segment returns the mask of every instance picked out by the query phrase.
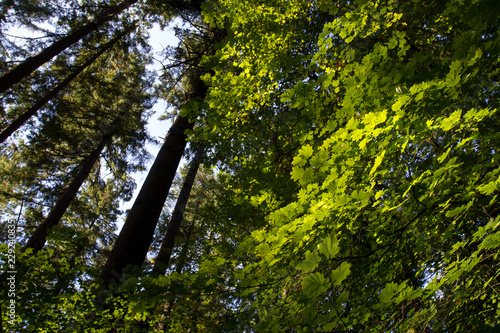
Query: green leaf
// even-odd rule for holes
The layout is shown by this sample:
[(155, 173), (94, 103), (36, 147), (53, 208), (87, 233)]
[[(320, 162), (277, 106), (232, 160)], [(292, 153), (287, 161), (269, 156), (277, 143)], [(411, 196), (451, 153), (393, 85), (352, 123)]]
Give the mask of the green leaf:
[(345, 127), (348, 130), (354, 130), (356, 129), (358, 125), (358, 121), (354, 118), (352, 116)]
[(364, 204), (367, 203), (371, 195), (367, 192), (358, 190), (354, 190), (352, 194), (353, 199), (358, 200), (356, 201), (360, 202)]
[(453, 87), (457, 86), (460, 82), (460, 74), (462, 70), (462, 66), (460, 61), (457, 60), (452, 63), (450, 67), (450, 71), (447, 76), (446, 79), (446, 83), (449, 87)]
[(307, 306), (302, 313), (303, 321), (308, 324), (310, 325), (314, 325), (316, 317), (317, 317), (317, 310), (316, 308), (312, 306)]
[(295, 268), (304, 272), (309, 272), (315, 269), (318, 265), (321, 260), (321, 258), (317, 253), (311, 252), (307, 252), (305, 256), (305, 259), (298, 264)]
[(500, 245), (500, 235), (499, 233), (495, 233), (487, 236), (483, 241), (480, 246), (480, 249), (495, 249), (499, 247)]
[(403, 106), (407, 103), (410, 98), (409, 96), (405, 95), (400, 95), (396, 102), (391, 106), (391, 107), (393, 111), (397, 111), (401, 110)]
[(308, 145), (305, 145), (300, 149), (299, 154), (302, 158), (302, 159), (306, 160), (313, 155), (314, 150), (313, 150), (312, 146)]
[(329, 259), (333, 258), (338, 253), (340, 249), (339, 246), (339, 242), (335, 237), (331, 236), (325, 238), (322, 243), (319, 244), (318, 247), (319, 252), (323, 254)]
[(456, 110), (458, 111), (453, 112), (449, 117), (445, 118), (441, 121), (441, 126), (444, 131), (449, 131), (454, 125), (460, 121), (461, 115), (461, 110)]
[(381, 154), (376, 157), (375, 160), (374, 164), (370, 172), (370, 175), (374, 175), (373, 174), (381, 164), (386, 152), (385, 151), (385, 150), (381, 152)]
[(497, 180), (493, 181), (492, 181), (484, 185), (478, 186), (478, 191), (486, 195), (490, 195), (494, 192), (499, 188), (499, 181)]
[(305, 169), (300, 179), (299, 180), (300, 184), (304, 186), (305, 185), (309, 184), (313, 179), (314, 175), (314, 171), (312, 169), (308, 168), (309, 169)]
[(326, 291), (330, 285), (329, 280), (320, 273), (318, 272), (307, 275), (302, 282), (302, 289), (306, 296), (310, 298), (315, 298)]
[(342, 262), (341, 266), (332, 272), (331, 277), (332, 281), (334, 285), (340, 285), (346, 278), (350, 273), (350, 270), (351, 264), (346, 262)]
[(398, 283), (391, 282), (385, 285), (385, 287), (380, 294), (379, 297), (381, 303), (386, 303), (391, 302), (392, 298), (399, 293), (402, 289), (406, 287), (406, 286), (405, 282), (400, 285), (396, 284)]
[(371, 113), (366, 114), (363, 120), (363, 123), (371, 126), (371, 128), (372, 128), (386, 121), (387, 119), (387, 110), (382, 110), (381, 112)]

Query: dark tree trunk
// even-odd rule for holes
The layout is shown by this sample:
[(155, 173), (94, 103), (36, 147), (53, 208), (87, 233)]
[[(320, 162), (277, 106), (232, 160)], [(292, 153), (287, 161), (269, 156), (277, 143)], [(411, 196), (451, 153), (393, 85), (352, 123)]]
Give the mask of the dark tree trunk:
[[(187, 142), (186, 130), (193, 129), (194, 123), (190, 121), (186, 117), (179, 115), (172, 125), (159, 152), (133, 205), (129, 212), (123, 227), (116, 241), (100, 276), (105, 288), (110, 288), (113, 283), (120, 281), (124, 270), (129, 265), (138, 267), (142, 266), (147, 254), (159, 218), (184, 151)], [(199, 97), (204, 98), (207, 88), (198, 76), (193, 85), (187, 101)]]
[(167, 267), (168, 268), (171, 256), (175, 243), (175, 239), (179, 233), (180, 227), (183, 220), (184, 212), (198, 170), (201, 157), (203, 154), (203, 147), (200, 145), (193, 158), (187, 174), (185, 178), (171, 217), (168, 223), (167, 229), (164, 235), (160, 249), (156, 258), (153, 273), (160, 275), (165, 275)]
[(80, 169), (72, 180), (71, 182), (43, 222), (39, 225), (22, 250), (23, 251), (32, 247), (34, 253), (35, 253), (42, 249), (46, 240), (47, 231), (52, 227), (57, 225), (69, 206), (71, 202), (76, 196), (82, 184), (86, 180), (92, 169), (98, 160), (106, 144), (110, 142), (120, 123), (129, 114), (129, 109), (122, 113), (109, 127), (107, 131), (103, 135), (101, 142), (82, 163)]
[(49, 92), (32, 106), (25, 111), (0, 133), (0, 143), (2, 143), (29, 119), (37, 113), (44, 105), (58, 94), (61, 90), (65, 88), (84, 70), (97, 60), (97, 58), (108, 50), (129, 31), (134, 28), (131, 27), (114, 38), (114, 39), (102, 46), (100, 50), (83, 64), (77, 67), (72, 73)]
[[(163, 313), (160, 318), (158, 325), (158, 332), (167, 332), (169, 328), (169, 324), (168, 320), (174, 304), (176, 295), (174, 294), (172, 295), (173, 301), (166, 301), (163, 309)], [(191, 237), (194, 227), (195, 222), (193, 221), (190, 225), (187, 232), (185, 244), (182, 249), (176, 267), (176, 272), (181, 274), (186, 261), (187, 254), (189, 245), (189, 241)]]
[(127, 217), (124, 225), (115, 243), (101, 274), (101, 278), (107, 287), (121, 279), (124, 268), (130, 265), (141, 267), (148, 251), (158, 220), (167, 197), (178, 166), (184, 152), (187, 137), (185, 131), (193, 128), (193, 123), (183, 116), (178, 116), (170, 129), (141, 189)]
[(189, 246), (189, 242), (191, 239), (195, 225), (195, 221), (192, 221), (188, 228), (185, 238), (185, 244), (182, 249), (177, 260), (177, 263), (175, 269), (177, 273), (181, 274), (183, 270), (187, 260)]
[(96, 30), (105, 23), (109, 21), (114, 17), (139, 0), (127, 0), (107, 12), (107, 13), (97, 18), (88, 24), (72, 32), (66, 36), (55, 42), (50, 46), (46, 48), (38, 54), (28, 58), (23, 62), (5, 74), (0, 79), (0, 93), (2, 93), (32, 73), (32, 72), (67, 48), (79, 41), (84, 37)]
[(36, 253), (43, 248), (46, 241), (47, 231), (53, 226), (57, 225), (69, 206), (71, 202), (75, 197), (83, 183), (90, 173), (93, 167), (98, 160), (106, 143), (111, 137), (111, 135), (107, 135), (101, 142), (97, 148), (84, 160), (80, 169), (64, 192), (43, 222), (39, 225), (26, 244), (22, 249), (23, 252), (30, 248), (33, 249), (33, 253)]

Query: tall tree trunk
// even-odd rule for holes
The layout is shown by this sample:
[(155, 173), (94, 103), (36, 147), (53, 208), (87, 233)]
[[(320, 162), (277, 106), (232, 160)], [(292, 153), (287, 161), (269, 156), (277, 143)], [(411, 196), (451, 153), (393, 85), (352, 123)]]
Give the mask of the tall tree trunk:
[(189, 226), (187, 232), (185, 236), (185, 244), (182, 249), (178, 257), (177, 262), (175, 269), (177, 273), (181, 274), (183, 270), (187, 260), (189, 246), (189, 242), (194, 229), (195, 223), (194, 219)]
[(107, 135), (101, 142), (97, 148), (85, 159), (80, 169), (64, 192), (43, 222), (39, 225), (26, 244), (22, 249), (22, 251), (26, 251), (28, 249), (33, 249), (33, 253), (36, 253), (43, 248), (46, 241), (47, 231), (53, 226), (57, 225), (69, 206), (71, 202), (75, 197), (83, 183), (90, 173), (91, 170), (99, 158), (106, 143), (111, 137), (111, 135)]
[[(175, 239), (179, 233), (180, 227), (184, 217), (184, 211), (190, 196), (191, 190), (199, 168), (200, 160), (203, 154), (203, 146), (200, 144), (192, 160), (184, 181), (171, 217), (168, 223), (167, 229), (164, 235), (160, 249), (156, 258), (153, 270), (153, 275), (165, 275), (166, 270), (169, 266), (172, 251), (175, 245)], [(163, 310), (158, 327), (158, 331), (163, 332), (168, 329), (168, 324), (164, 321), (169, 317), (174, 301), (166, 301)], [(183, 263), (179, 262), (175, 270), (180, 273), (182, 269)], [(188, 245), (187, 241), (181, 253), (187, 252)], [(194, 223), (190, 227), (187, 237), (189, 239)]]
[(150, 244), (161, 212), (186, 145), (186, 137), (185, 130), (193, 128), (193, 123), (183, 116), (178, 116), (171, 127), (140, 191), (127, 217), (124, 225), (115, 243), (104, 268), (101, 273), (101, 277), (106, 287), (120, 280), (124, 268), (129, 265), (141, 267), (145, 258)]
[[(116, 241), (100, 276), (105, 288), (110, 288), (113, 283), (120, 281), (124, 269), (129, 265), (141, 267), (146, 257), (158, 221), (187, 142), (186, 130), (192, 129), (195, 124), (180, 114), (173, 123), (137, 197), (127, 217), (123, 227)], [(198, 76), (189, 95), (188, 101), (197, 97), (205, 98), (206, 87)]]
[[(168, 320), (174, 304), (176, 295), (172, 294), (173, 301), (166, 301), (163, 308), (163, 313), (160, 318), (158, 325), (158, 332), (167, 332), (169, 328), (169, 324)], [(182, 271), (185, 264), (189, 245), (189, 241), (191, 237), (194, 228), (195, 222), (194, 220), (190, 225), (187, 232), (185, 243), (180, 254), (176, 267), (176, 272), (180, 274)]]
[(127, 29), (110, 41), (102, 46), (100, 50), (83, 64), (77, 67), (72, 73), (38, 101), (34, 105), (29, 108), (17, 118), (0, 133), (0, 143), (2, 143), (29, 119), (39, 111), (44, 105), (58, 94), (61, 90), (65, 88), (84, 70), (97, 60), (97, 58), (107, 51), (128, 32), (135, 27), (135, 25)]
[(200, 145), (197, 150), (195, 155), (192, 160), (187, 174), (185, 178), (171, 217), (168, 223), (167, 229), (164, 235), (160, 249), (156, 258), (153, 273), (160, 275), (165, 275), (167, 267), (168, 268), (171, 256), (175, 243), (175, 239), (179, 233), (180, 227), (183, 220), (185, 208), (189, 198), (190, 194), (199, 166), (201, 157), (203, 154), (203, 147)]
[(42, 249), (46, 240), (47, 231), (52, 227), (57, 225), (69, 206), (71, 202), (76, 196), (81, 186), (90, 173), (92, 169), (98, 160), (105, 146), (112, 138), (118, 128), (121, 121), (129, 114), (129, 110), (127, 108), (121, 115), (117, 117), (104, 134), (99, 144), (83, 162), (80, 169), (64, 192), (43, 222), (39, 225), (26, 244), (22, 249), (23, 252), (32, 247), (34, 253), (35, 253)]
[(5, 74), (0, 79), (0, 93), (2, 93), (32, 73), (32, 72), (67, 48), (79, 41), (84, 37), (96, 30), (105, 23), (109, 21), (114, 17), (139, 0), (127, 0), (119, 5), (111, 9), (106, 13), (84, 26), (72, 32), (66, 36), (55, 42), (50, 46), (46, 48), (38, 54), (28, 58), (23, 62)]

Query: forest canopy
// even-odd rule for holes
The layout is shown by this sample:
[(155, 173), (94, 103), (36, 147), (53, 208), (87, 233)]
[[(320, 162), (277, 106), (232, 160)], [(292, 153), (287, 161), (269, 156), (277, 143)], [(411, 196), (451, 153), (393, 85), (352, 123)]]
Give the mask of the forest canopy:
[[(0, 199), (1, 328), (8, 332), (490, 332), (498, 330), (500, 267), (500, 154), (499, 76), (500, 72), (499, 2), (494, 0), (402, 1), (246, 0), (0, 0)], [(165, 137), (150, 167), (146, 143), (154, 141), (146, 131), (156, 101), (167, 101)], [(180, 44), (162, 50), (161, 71), (152, 70), (153, 55), (148, 34), (153, 24), (174, 29)], [(142, 170), (148, 174), (129, 210), (121, 211), (120, 202), (131, 199), (136, 186), (133, 173)], [(33, 32), (33, 37), (13, 38), (13, 27)], [(117, 222), (124, 219), (124, 226), (117, 231)]]

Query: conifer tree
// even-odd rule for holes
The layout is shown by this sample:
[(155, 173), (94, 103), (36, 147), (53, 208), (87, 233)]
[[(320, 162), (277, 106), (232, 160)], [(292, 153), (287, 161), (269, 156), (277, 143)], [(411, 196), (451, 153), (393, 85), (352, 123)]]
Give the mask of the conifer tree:
[[(192, 129), (194, 124), (185, 117), (179, 114), (172, 125), (140, 191), (128, 215), (124, 225), (101, 273), (101, 278), (107, 288), (120, 280), (124, 270), (129, 265), (141, 267), (146, 257), (155, 229), (177, 169), (187, 143), (187, 130)], [(205, 89), (199, 77), (189, 94), (189, 101), (204, 97)]]
[(33, 105), (26, 110), (1, 131), (0, 136), (0, 143), (2, 143), (13, 133), (29, 120), (33, 116), (48, 102), (53, 98), (56, 97), (59, 92), (64, 89), (84, 70), (88, 67), (100, 56), (106, 52), (129, 31), (133, 29), (132, 27), (120, 33), (114, 38), (101, 47), (99, 51), (81, 65), (75, 68), (71, 74), (58, 84)]
[[(202, 79), (205, 70), (201, 62), (204, 56), (212, 54), (216, 51), (216, 44), (221, 38), (220, 29), (213, 30), (207, 27), (203, 31), (186, 33), (176, 51), (179, 60), (182, 60), (181, 73), (176, 81), (181, 83), (180, 89), (175, 83), (170, 93), (170, 102), (180, 110), (173, 123), (137, 197), (127, 216), (126, 220), (106, 264), (101, 273), (100, 277), (106, 288), (110, 288), (112, 284), (120, 281), (127, 266), (132, 267), (142, 267), (152, 240), (160, 216), (174, 178), (178, 166), (187, 143), (187, 132), (194, 127), (193, 119), (201, 112), (206, 91), (206, 87)], [(200, 20), (199, 14), (195, 13), (194, 17)]]
[(193, 186), (203, 152), (202, 146), (200, 145), (191, 161), (191, 163), (180, 190), (177, 201), (167, 226), (167, 229), (163, 237), (160, 248), (157, 255), (153, 269), (153, 273), (161, 275), (164, 275), (169, 265), (172, 252), (175, 244), (175, 240), (179, 232), (184, 216), (184, 211), (189, 198), (192, 186)]
[(126, 112), (121, 116), (104, 132), (101, 140), (99, 143), (82, 162), (78, 167), (78, 171), (72, 179), (51, 210), (43, 222), (39, 224), (23, 248), (23, 250), (32, 249), (32, 253), (36, 253), (44, 246), (48, 230), (58, 224), (60, 220), (68, 208), (71, 202), (75, 197), (81, 186), (86, 179), (87, 178), (99, 159), (106, 145), (110, 143), (115, 133), (118, 129), (123, 118), (126, 117), (128, 112)]
[[(120, 216), (119, 202), (130, 198), (135, 185), (130, 173), (143, 168), (147, 154), (144, 150), (144, 143), (149, 138), (144, 127), (154, 100), (151, 94), (154, 76), (145, 68), (149, 60), (148, 49), (144, 45), (142, 32), (140, 28), (136, 33), (124, 36), (116, 44), (73, 80), (64, 93), (47, 103), (37, 119), (37, 130), (22, 136), (7, 147), (1, 157), (0, 176), (2, 180), (2, 219), (7, 219), (14, 213), (18, 219), (17, 239), (20, 244), (25, 244), (25, 253), (18, 253), (18, 263), (24, 267), (25, 275), (18, 275), (17, 288), (24, 302), (17, 310), (29, 326), (42, 327), (64, 315), (55, 308), (51, 310), (49, 304), (59, 304), (60, 298), (77, 292), (78, 286), (84, 286), (91, 279), (98, 275), (115, 236), (116, 223)], [(45, 249), (37, 251), (46, 239)], [(87, 50), (81, 50), (83, 58)], [(90, 50), (94, 50), (91, 45), (86, 44)], [(25, 243), (31, 235), (31, 242)], [(95, 41), (96, 48), (101, 44)]]
[(115, 7), (108, 9), (93, 21), (69, 33), (39, 53), (30, 57), (0, 77), (0, 93), (2, 93), (29, 75), (40, 66), (49, 61), (64, 50), (96, 30), (126, 9), (138, 1), (139, 0), (127, 0)]

